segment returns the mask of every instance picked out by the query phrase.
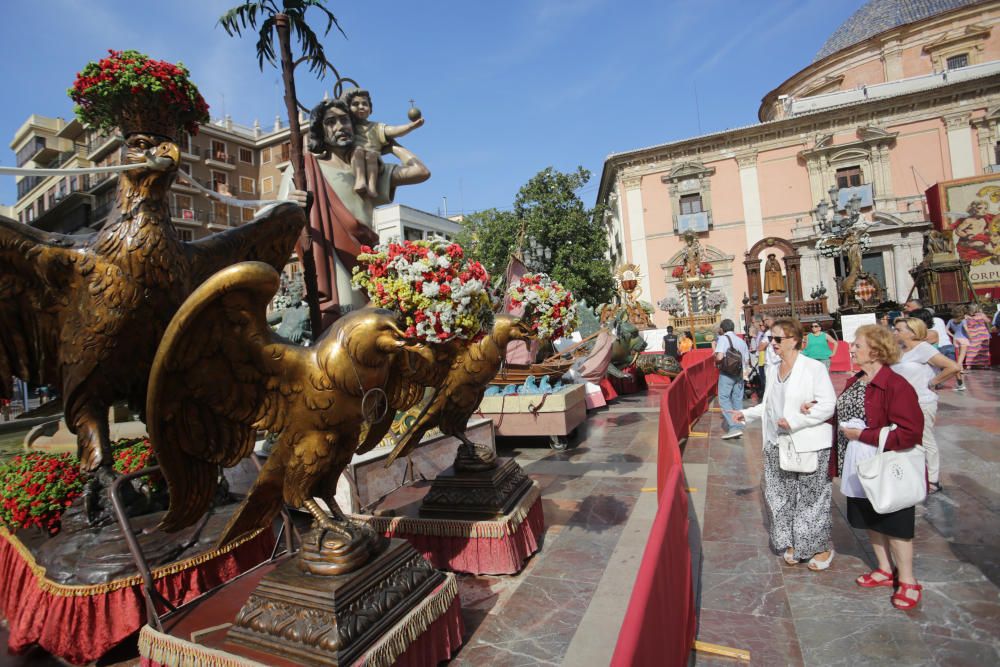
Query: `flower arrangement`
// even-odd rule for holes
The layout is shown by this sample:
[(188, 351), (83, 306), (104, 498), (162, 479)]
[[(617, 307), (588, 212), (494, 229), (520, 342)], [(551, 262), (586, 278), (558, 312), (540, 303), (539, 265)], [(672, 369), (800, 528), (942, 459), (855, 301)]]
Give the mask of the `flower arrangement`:
[[(122, 474), (128, 474), (147, 467), (155, 466), (157, 463), (152, 451), (148, 436), (143, 438), (123, 439), (112, 443), (113, 457), (113, 466), (116, 471)], [(160, 473), (154, 473), (140, 478), (140, 485), (148, 486), (151, 492), (161, 491), (164, 487), (165, 481)]]
[(711, 312), (717, 312), (727, 305), (727, 297), (722, 293), (713, 291), (706, 294), (704, 301), (704, 307)]
[(519, 280), (510, 286), (507, 293), (513, 308), (524, 306), (524, 314), (521, 318), (529, 322), (539, 338), (560, 338), (573, 332), (579, 324), (578, 308), (572, 294), (558, 283), (545, 274), (523, 274)]
[(82, 492), (83, 484), (76, 457), (69, 454), (56, 455), (36, 452), (17, 456), (0, 466), (0, 523), (15, 530), (35, 526), (52, 535), (60, 531), (62, 514)]
[(660, 309), (673, 315), (677, 315), (684, 309), (684, 305), (678, 297), (665, 297), (658, 302), (657, 304)]
[(363, 245), (351, 280), (354, 285), (365, 290), (373, 306), (399, 311), (404, 317), (407, 336), (430, 343), (441, 343), (455, 338), (476, 339), (491, 325), (493, 311), (489, 291), (490, 276), (479, 262), (466, 260), (461, 246), (439, 238), (383, 244), (374, 249)]
[(76, 104), (75, 111), (80, 121), (94, 128), (109, 133), (119, 126), (125, 134), (137, 130), (154, 131), (174, 138), (177, 129), (182, 127), (193, 135), (197, 134), (198, 124), (209, 120), (208, 106), (196, 87), (189, 79), (189, 72), (183, 65), (154, 60), (135, 50), (119, 51), (109, 50), (109, 56), (97, 62), (90, 62), (78, 73), (73, 86), (67, 92)]
[(701, 262), (699, 266), (699, 273), (702, 275), (711, 275), (714, 271), (712, 265), (708, 262)]
[[(53, 535), (60, 531), (62, 515), (82, 493), (84, 481), (79, 470), (79, 461), (76, 456), (66, 453), (57, 455), (39, 452), (17, 456), (0, 466), (0, 523), (16, 530), (35, 526)], [(113, 467), (118, 473), (125, 474), (156, 464), (148, 438), (122, 439), (112, 443)], [(151, 493), (165, 490), (164, 479), (157, 473), (142, 478), (140, 484), (148, 487)]]
[(684, 273), (684, 265), (679, 265), (673, 268), (671, 276), (674, 278), (681, 278)]

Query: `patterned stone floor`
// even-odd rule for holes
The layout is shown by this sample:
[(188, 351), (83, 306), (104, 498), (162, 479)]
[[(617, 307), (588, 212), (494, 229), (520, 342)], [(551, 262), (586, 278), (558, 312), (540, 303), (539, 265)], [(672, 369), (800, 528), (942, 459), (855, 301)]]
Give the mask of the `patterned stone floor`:
[[(700, 609), (699, 640), (750, 650), (752, 665), (1000, 665), (1000, 401), (1000, 372), (973, 371), (965, 393), (943, 390), (936, 432), (942, 451), (942, 493), (932, 495), (917, 511), (915, 563), (917, 577), (925, 589), (919, 610), (907, 613), (891, 608), (887, 589), (867, 590), (857, 587), (852, 579), (875, 565), (868, 538), (846, 524), (844, 500), (835, 486), (833, 538), (837, 556), (829, 571), (814, 574), (802, 565), (792, 568), (782, 566), (769, 548), (760, 487), (761, 456), (760, 425), (753, 426), (742, 439), (721, 441), (721, 414), (710, 411), (696, 427), (698, 431), (709, 431), (709, 438), (689, 439), (683, 455), (689, 478), (707, 472), (707, 488), (703, 499), (691, 494), (701, 520)], [(697, 653), (693, 661), (697, 665), (746, 664)], [(834, 375), (839, 390), (848, 376)]]
[[(917, 576), (926, 588), (920, 610), (909, 614), (893, 609), (882, 588), (877, 592), (856, 588), (852, 579), (874, 563), (866, 538), (845, 524), (843, 497), (835, 496), (834, 541), (838, 555), (828, 572), (810, 573), (804, 566), (783, 568), (768, 546), (760, 489), (760, 432), (756, 426), (741, 440), (721, 441), (720, 413), (708, 412), (693, 429), (710, 435), (690, 438), (684, 449), (684, 465), (691, 498), (691, 538), (700, 613), (699, 640), (751, 650), (751, 665), (1000, 665), (1000, 423), (1000, 372), (976, 371), (970, 378), (967, 393), (943, 392), (938, 427), (945, 490), (919, 507), (916, 546)], [(659, 398), (655, 394), (626, 397), (589, 417), (565, 453), (550, 450), (545, 439), (500, 441), (500, 454), (514, 457), (542, 487), (546, 529), (543, 548), (518, 577), (461, 577), (460, 586), (466, 630), (465, 642), (452, 665), (608, 665), (655, 512), (655, 455)], [(0, 664), (56, 664), (42, 654), (14, 658), (0, 648)], [(738, 665), (747, 663), (693, 653), (691, 665)], [(834, 376), (838, 387), (847, 378)], [(7, 642), (0, 625), (0, 641)]]

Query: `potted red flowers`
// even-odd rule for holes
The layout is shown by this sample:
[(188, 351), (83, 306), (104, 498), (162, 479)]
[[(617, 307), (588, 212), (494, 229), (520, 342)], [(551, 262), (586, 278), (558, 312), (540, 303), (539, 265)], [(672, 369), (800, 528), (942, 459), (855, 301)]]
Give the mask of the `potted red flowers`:
[(97, 62), (88, 63), (78, 75), (68, 93), (76, 104), (75, 111), (81, 122), (110, 134), (117, 126), (125, 135), (137, 131), (152, 132), (176, 139), (177, 130), (182, 128), (193, 135), (198, 132), (198, 124), (209, 121), (208, 106), (196, 87), (189, 79), (189, 72), (183, 65), (154, 60), (134, 50), (120, 51), (109, 50), (109, 56)]

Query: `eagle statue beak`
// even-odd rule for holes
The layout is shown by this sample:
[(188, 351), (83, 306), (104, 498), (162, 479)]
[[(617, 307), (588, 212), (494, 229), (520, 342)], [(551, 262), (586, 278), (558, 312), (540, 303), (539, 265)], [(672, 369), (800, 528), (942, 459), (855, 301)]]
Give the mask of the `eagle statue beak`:
[(147, 166), (151, 169), (164, 172), (176, 170), (179, 164), (180, 158), (180, 150), (177, 144), (170, 141), (166, 141), (161, 143), (153, 149), (147, 152)]
[(430, 364), (436, 364), (437, 360), (433, 351), (430, 346), (423, 343), (415, 343), (413, 344), (404, 345), (403, 349), (416, 354), (422, 358)]

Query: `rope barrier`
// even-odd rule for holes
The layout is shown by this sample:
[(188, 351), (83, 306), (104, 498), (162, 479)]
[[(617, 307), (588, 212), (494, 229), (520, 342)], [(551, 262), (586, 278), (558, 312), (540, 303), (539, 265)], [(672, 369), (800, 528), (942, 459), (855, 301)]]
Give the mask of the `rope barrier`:
[[(10, 167), (0, 166), (0, 175), (29, 176), (57, 176), (110, 173), (120, 173), (156, 165), (152, 158), (147, 158), (147, 162), (143, 163), (129, 164), (98, 167), (88, 167), (49, 169), (30, 167)], [(230, 206), (242, 208), (258, 208), (286, 202), (292, 200), (244, 200), (226, 196), (204, 186), (183, 171), (177, 171), (178, 175), (186, 184), (210, 198)]]
[(108, 173), (118, 173), (147, 167), (152, 163), (142, 163), (97, 167), (66, 168), (50, 169), (27, 167), (8, 167), (0, 166), (0, 174), (20, 176), (53, 176)]

